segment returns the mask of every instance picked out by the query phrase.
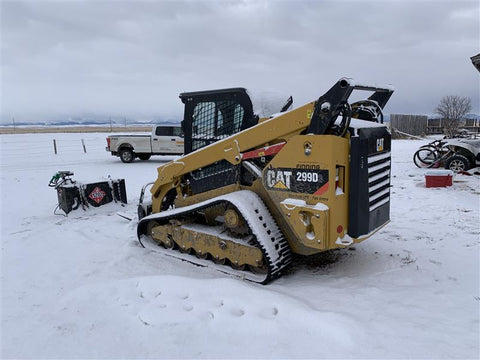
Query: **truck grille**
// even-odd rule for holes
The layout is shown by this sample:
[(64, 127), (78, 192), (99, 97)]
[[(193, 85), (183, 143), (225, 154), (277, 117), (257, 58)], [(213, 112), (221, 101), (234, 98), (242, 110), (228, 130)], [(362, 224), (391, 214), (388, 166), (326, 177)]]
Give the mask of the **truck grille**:
[(389, 152), (385, 152), (377, 154), (368, 157), (368, 185), (369, 211), (372, 211), (390, 201), (390, 173), (391, 159), (390, 161), (391, 153)]

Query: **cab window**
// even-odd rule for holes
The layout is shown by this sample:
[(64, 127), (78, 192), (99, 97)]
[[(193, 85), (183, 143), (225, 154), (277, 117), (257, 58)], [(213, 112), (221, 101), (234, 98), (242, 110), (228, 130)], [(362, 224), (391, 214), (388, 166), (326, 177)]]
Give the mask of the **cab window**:
[(173, 128), (171, 127), (157, 127), (156, 130), (155, 135), (160, 136), (173, 136)]
[(244, 117), (244, 109), (241, 104), (237, 103), (236, 100), (218, 100), (214, 102), (198, 102), (193, 110), (192, 121), (192, 151), (216, 141), (220, 140), (240, 131)]

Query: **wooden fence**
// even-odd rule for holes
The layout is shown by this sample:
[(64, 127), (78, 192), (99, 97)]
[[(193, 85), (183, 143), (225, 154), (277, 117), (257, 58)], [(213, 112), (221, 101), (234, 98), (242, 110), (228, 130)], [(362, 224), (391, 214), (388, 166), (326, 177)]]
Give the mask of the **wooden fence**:
[(392, 131), (397, 130), (401, 132), (417, 136), (425, 136), (427, 133), (427, 123), (428, 117), (425, 115), (409, 115), (395, 114), (391, 114), (390, 118), (391, 126)]

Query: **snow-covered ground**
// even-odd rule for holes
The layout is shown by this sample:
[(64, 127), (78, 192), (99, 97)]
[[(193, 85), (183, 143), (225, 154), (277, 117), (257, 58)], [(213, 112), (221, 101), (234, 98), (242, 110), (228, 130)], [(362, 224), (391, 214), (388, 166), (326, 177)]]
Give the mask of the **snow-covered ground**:
[[(480, 182), (478, 176), (456, 176), (452, 188), (425, 188), (424, 170), (414, 167), (411, 156), (423, 141), (395, 140), (393, 144), (391, 223), (373, 237), (351, 249), (306, 260), (299, 259), (288, 274), (266, 287), (232, 278), (208, 268), (204, 269), (150, 252), (140, 247), (136, 240), (136, 224), (114, 215), (118, 210), (134, 215), (141, 185), (156, 178), (156, 169), (165, 159), (158, 157), (125, 165), (104, 150), (106, 134), (84, 134), (1, 135), (1, 234), (2, 246), (1, 269), (1, 358), (463, 358), (479, 358), (479, 294)], [(67, 217), (53, 215), (57, 193), (46, 185), (57, 170), (72, 170), (75, 179), (89, 183), (107, 176), (125, 179), (129, 203), (125, 208), (113, 204), (94, 209), (74, 211)], [(58, 155), (53, 154), (53, 138), (57, 139)], [(82, 152), (81, 137), (85, 140), (87, 153)]]

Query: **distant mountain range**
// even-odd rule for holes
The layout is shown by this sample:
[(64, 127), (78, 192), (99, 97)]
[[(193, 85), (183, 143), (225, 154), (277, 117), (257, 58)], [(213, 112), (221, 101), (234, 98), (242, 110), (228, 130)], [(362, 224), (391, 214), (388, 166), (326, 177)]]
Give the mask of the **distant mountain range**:
[(125, 126), (137, 126), (159, 124), (172, 125), (180, 123), (180, 120), (163, 120), (157, 119), (147, 120), (113, 119), (96, 119), (74, 118), (66, 120), (38, 121), (14, 121), (13, 119), (11, 123), (0, 122), (0, 126), (12, 127), (15, 126), (82, 126), (109, 126), (111, 125), (116, 127)]

